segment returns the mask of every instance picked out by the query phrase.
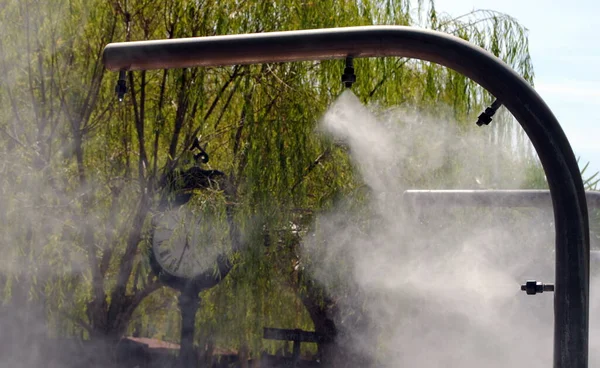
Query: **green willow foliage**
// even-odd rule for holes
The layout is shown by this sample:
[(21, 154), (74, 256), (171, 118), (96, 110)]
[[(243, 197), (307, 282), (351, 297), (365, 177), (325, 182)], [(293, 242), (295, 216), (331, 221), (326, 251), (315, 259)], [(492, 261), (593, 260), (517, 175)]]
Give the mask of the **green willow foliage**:
[[(210, 167), (224, 171), (235, 185), (234, 216), (244, 235), (244, 251), (234, 256), (235, 266), (230, 275), (214, 288), (203, 292), (197, 332), (198, 343), (249, 349), (254, 354), (275, 344), (261, 340), (262, 326), (313, 329), (311, 320), (298, 296), (303, 287), (294, 271), (300, 240), (289, 224), (309, 225), (313, 214), (330, 207), (339, 198), (353, 192), (359, 185), (345, 149), (314, 134), (314, 127), (328, 106), (341, 92), (342, 61), (306, 62), (127, 73), (130, 90), (121, 104), (114, 97), (115, 75), (102, 69), (101, 50), (109, 42), (380, 24), (417, 25), (451, 33), (486, 48), (507, 62), (529, 81), (534, 78), (525, 29), (508, 16), (491, 12), (477, 12), (455, 19), (436, 11), (433, 2), (413, 8), (409, 0), (323, 1), (203, 1), (93, 0), (21, 1), (5, 0), (0, 3), (1, 37), (0, 42), (0, 191), (3, 241), (2, 272), (3, 301), (38, 307), (50, 334), (59, 336), (112, 337), (134, 332), (177, 342), (179, 331), (175, 292), (161, 287), (150, 271), (147, 258), (150, 235), (150, 219), (157, 207), (159, 181), (168, 170), (191, 166), (188, 148), (195, 136), (201, 136), (211, 156)], [(356, 59), (356, 94), (365, 102), (419, 107), (444, 106), (460, 124), (470, 125), (491, 99), (480, 87), (461, 75), (434, 64), (400, 58)], [(522, 133), (516, 132), (510, 118), (505, 117), (488, 129), (491, 144), (514, 147), (524, 155), (531, 155)]]

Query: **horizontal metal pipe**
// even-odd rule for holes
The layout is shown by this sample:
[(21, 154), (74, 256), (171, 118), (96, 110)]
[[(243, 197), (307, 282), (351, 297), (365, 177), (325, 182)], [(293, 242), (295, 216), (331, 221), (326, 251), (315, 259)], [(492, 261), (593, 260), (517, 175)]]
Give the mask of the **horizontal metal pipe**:
[[(405, 202), (414, 208), (440, 205), (444, 206), (487, 207), (526, 208), (530, 207), (535, 208), (550, 208), (552, 204), (551, 194), (549, 190), (406, 190), (403, 195)], [(600, 209), (600, 192), (594, 191), (586, 191), (588, 210), (595, 210)]]
[(556, 235), (556, 262), (554, 334), (554, 368), (586, 368), (588, 363), (589, 301), (589, 227), (586, 199), (582, 180), (574, 153), (561, 127), (553, 114), (531, 85), (500, 60), (488, 52), (459, 38), (438, 32), (408, 27), (388, 26), (371, 26), (210, 37), (110, 44), (104, 49), (103, 60), (109, 70), (133, 70), (179, 68), (201, 66), (216, 66), (345, 58), (396, 56), (427, 60), (450, 68), (472, 79), (486, 89), (509, 110), (521, 125), (533, 144), (544, 169), (551, 194), (554, 211)]
[[(444, 60), (443, 56), (437, 57), (421, 50), (430, 37), (451, 37), (441, 33), (408, 27), (396, 26), (371, 26), (369, 27), (354, 27), (235, 35), (114, 43), (107, 45), (103, 53), (103, 61), (107, 69), (114, 71), (125, 70), (142, 70), (235, 65), (337, 59), (352, 56), (356, 58), (365, 57), (400, 56), (429, 60), (432, 55), (434, 59)], [(471, 46), (467, 42), (463, 40), (464, 46)]]

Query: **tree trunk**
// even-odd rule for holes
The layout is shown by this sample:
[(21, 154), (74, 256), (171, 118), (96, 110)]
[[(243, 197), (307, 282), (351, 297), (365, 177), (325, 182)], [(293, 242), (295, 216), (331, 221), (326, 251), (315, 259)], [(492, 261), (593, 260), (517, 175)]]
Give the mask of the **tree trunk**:
[(332, 367), (338, 355), (336, 342), (338, 331), (334, 320), (337, 310), (335, 302), (327, 296), (320, 286), (316, 284), (316, 281), (306, 275), (304, 271), (299, 271), (299, 280), (303, 281), (306, 287), (305, 292), (300, 295), (302, 302), (310, 316), (315, 328), (315, 332), (325, 337), (324, 341), (318, 344), (318, 355), (325, 367)]
[[(318, 355), (323, 366), (329, 368), (339, 368), (351, 366), (370, 367), (372, 364), (370, 355), (366, 352), (357, 350), (353, 342), (346, 338), (340, 328), (336, 323), (336, 320), (339, 316), (339, 306), (317, 281), (306, 275), (305, 272), (299, 271), (299, 278), (306, 286), (305, 290), (300, 297), (312, 320), (315, 328), (315, 332), (324, 336), (324, 341), (318, 344)], [(359, 330), (365, 329), (369, 326), (362, 326)], [(355, 329), (359, 326), (353, 326)]]

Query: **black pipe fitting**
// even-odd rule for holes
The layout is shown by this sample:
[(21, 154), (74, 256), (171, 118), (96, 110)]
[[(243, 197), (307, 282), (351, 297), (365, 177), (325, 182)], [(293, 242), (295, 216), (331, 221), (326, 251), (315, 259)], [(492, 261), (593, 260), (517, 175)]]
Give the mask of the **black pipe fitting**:
[(497, 110), (502, 104), (497, 100), (495, 100), (490, 107), (486, 108), (484, 112), (479, 115), (478, 120), (476, 124), (479, 126), (485, 125), (489, 125), (491, 122), (493, 117)]
[(554, 290), (554, 285), (552, 284), (544, 284), (540, 282), (538, 282), (534, 280), (528, 280), (525, 284), (521, 285), (521, 290), (526, 292), (527, 295), (534, 295), (538, 293), (549, 292), (553, 292)]
[(342, 76), (342, 82), (346, 88), (351, 88), (354, 82), (355, 84), (356, 80), (356, 75), (354, 74), (353, 59), (352, 57), (348, 56), (346, 59), (346, 66), (344, 70), (344, 74)]
[(123, 102), (124, 96), (127, 91), (126, 80), (125, 75), (126, 75), (124, 70), (120, 70), (122, 71), (119, 71), (119, 78), (116, 85), (115, 90), (119, 102)]

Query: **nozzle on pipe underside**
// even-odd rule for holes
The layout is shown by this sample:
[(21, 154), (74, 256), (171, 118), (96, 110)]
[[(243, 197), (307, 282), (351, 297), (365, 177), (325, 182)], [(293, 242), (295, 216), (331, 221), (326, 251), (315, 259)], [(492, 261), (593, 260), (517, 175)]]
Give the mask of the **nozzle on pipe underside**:
[(117, 82), (117, 84), (115, 88), (115, 92), (119, 101), (119, 102), (123, 102), (124, 96), (127, 91), (126, 81), (125, 76), (126, 78), (126, 73), (124, 70), (120, 70), (122, 71), (119, 71), (119, 78)]
[(344, 74), (342, 76), (342, 82), (346, 88), (351, 88), (354, 82), (355, 84), (356, 80), (356, 76), (354, 73), (353, 61), (353, 57), (349, 56), (346, 59), (346, 66), (344, 70)]

